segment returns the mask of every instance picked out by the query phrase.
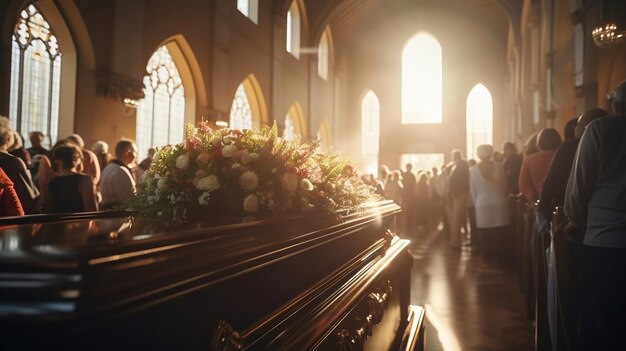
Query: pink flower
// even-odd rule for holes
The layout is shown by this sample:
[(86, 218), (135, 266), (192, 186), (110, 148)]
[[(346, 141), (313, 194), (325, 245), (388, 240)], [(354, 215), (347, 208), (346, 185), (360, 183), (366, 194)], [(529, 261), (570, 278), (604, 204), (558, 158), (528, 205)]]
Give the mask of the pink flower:
[(193, 150), (197, 148), (201, 143), (201, 141), (198, 137), (194, 136), (192, 137), (190, 137), (185, 140), (185, 149), (189, 150)]
[(197, 156), (197, 161), (202, 164), (206, 164), (211, 159), (211, 155), (207, 152), (203, 152)]

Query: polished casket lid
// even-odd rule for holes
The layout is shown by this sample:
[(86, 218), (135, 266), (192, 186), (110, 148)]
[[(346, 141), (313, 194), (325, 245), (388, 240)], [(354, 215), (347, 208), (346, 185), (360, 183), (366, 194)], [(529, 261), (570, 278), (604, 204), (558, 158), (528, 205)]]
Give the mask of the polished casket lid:
[[(224, 225), (206, 225), (198, 224), (172, 229), (156, 225), (150, 221), (124, 213), (70, 215), (53, 218), (42, 216), (34, 223), (14, 224), (27, 219), (7, 219), (0, 233), (0, 326), (15, 331), (18, 338), (21, 332), (27, 334), (38, 328), (75, 335), (89, 335), (89, 331), (107, 325), (110, 320), (118, 324), (144, 316), (154, 322), (153, 331), (159, 331), (158, 321), (165, 314), (171, 323), (207, 318), (211, 320), (224, 319), (240, 330), (250, 326), (313, 284), (375, 245), (382, 245), (387, 224), (400, 209), (393, 202), (383, 201), (371, 205), (362, 213), (340, 213), (337, 218), (314, 216), (300, 216)], [(202, 315), (177, 316), (178, 311), (197, 309), (199, 304), (206, 305), (208, 311)]]

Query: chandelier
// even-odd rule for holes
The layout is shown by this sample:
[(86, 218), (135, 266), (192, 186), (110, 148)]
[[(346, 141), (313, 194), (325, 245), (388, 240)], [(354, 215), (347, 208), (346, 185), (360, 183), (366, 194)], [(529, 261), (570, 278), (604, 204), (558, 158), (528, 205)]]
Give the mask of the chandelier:
[(595, 27), (592, 32), (592, 36), (594, 41), (596, 45), (603, 48), (612, 46), (616, 44), (620, 43), (626, 40), (626, 30), (622, 29), (616, 22), (608, 23), (605, 22)]
[(626, 12), (626, 6), (619, 0), (602, 0), (600, 3), (600, 20), (596, 26), (592, 29), (592, 36), (594, 41), (597, 46), (603, 48), (610, 47), (623, 42), (626, 41), (626, 20), (624, 12)]

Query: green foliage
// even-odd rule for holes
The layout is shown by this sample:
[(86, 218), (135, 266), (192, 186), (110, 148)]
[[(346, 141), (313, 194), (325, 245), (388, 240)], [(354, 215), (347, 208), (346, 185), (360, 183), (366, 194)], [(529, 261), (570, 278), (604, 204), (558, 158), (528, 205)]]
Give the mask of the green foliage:
[(145, 173), (138, 193), (129, 201), (128, 206), (151, 218), (157, 218), (168, 224), (178, 224), (202, 221), (209, 221), (213, 218), (227, 217), (232, 218), (252, 217), (257, 219), (289, 214), (312, 212), (332, 214), (339, 210), (358, 210), (366, 203), (377, 199), (370, 189), (358, 179), (350, 163), (335, 155), (316, 152), (319, 142), (315, 141), (303, 143), (299, 140), (286, 140), (278, 136), (277, 124), (258, 130), (237, 130), (225, 129), (213, 130), (203, 123), (196, 127), (186, 125), (186, 137), (184, 143), (159, 147), (149, 170)]

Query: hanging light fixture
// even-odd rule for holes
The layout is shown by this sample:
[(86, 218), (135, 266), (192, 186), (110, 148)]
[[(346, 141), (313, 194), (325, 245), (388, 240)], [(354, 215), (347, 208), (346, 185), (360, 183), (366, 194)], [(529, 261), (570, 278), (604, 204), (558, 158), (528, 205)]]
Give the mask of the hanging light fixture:
[(598, 23), (592, 30), (592, 36), (595, 43), (598, 47), (607, 48), (626, 41), (626, 7), (621, 0), (602, 0), (599, 2), (600, 10), (600, 19)]

